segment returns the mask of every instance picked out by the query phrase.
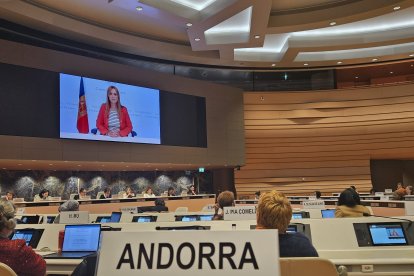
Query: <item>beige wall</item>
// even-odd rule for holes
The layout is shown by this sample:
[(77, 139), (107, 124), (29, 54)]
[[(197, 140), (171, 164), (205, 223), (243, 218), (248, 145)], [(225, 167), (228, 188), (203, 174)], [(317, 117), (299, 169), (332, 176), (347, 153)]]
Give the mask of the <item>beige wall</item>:
[[(208, 148), (197, 148), (154, 145), (98, 142), (41, 138), (0, 136), (0, 159), (35, 160), (106, 161), (110, 162), (115, 161), (133, 162), (195, 164), (206, 165), (236, 165), (244, 163), (243, 95), (241, 90), (234, 88), (157, 72), (138, 69), (131, 66), (35, 47), (4, 40), (0, 40), (0, 62), (65, 73), (79, 75), (125, 83), (156, 88), (169, 91), (205, 97), (206, 101)], [(37, 94), (42, 91), (32, 91)]]
[(252, 195), (258, 190), (278, 189), (288, 194), (310, 194), (319, 189), (324, 193), (337, 192), (352, 185), (356, 186), (359, 191), (367, 191), (371, 188), (370, 159), (395, 159), (414, 158), (414, 84), (371, 88), (307, 92), (273, 92), (266, 93), (246, 92), (244, 96), (245, 108), (246, 164), (241, 170), (236, 172), (236, 188), (239, 196)]

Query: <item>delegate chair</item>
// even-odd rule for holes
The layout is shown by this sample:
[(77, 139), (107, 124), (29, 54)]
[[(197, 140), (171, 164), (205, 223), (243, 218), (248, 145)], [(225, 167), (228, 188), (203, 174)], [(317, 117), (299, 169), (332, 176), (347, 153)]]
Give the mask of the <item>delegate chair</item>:
[[(313, 258), (307, 257), (305, 258), (280, 258), (281, 276), (337, 276), (339, 275), (333, 263), (326, 259), (320, 258)], [(341, 276), (345, 276), (348, 274), (341, 274)]]
[(17, 276), (17, 274), (7, 265), (3, 263), (0, 263), (0, 275), (3, 276)]

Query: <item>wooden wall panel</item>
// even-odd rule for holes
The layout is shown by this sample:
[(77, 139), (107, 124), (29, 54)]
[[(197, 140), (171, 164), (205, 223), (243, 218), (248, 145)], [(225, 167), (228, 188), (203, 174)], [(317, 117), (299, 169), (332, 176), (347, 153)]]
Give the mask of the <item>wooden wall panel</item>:
[(414, 83), (395, 86), (388, 85), (380, 87), (307, 92), (245, 92), (244, 97), (246, 149), (246, 164), (240, 170), (235, 172), (236, 189), (239, 196), (253, 196), (255, 191), (276, 189), (288, 194), (312, 194), (316, 190), (320, 190), (324, 194), (341, 191), (351, 185), (355, 185), (359, 191), (366, 192), (372, 187), (370, 168), (370, 159), (407, 159), (414, 158)]

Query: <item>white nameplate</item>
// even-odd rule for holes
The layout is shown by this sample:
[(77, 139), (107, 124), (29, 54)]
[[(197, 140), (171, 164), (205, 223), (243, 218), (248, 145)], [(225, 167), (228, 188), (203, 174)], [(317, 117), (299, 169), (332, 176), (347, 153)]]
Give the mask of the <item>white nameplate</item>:
[(391, 189), (385, 189), (385, 193), (388, 194), (392, 194), (393, 192), (393, 190)]
[(89, 212), (87, 211), (69, 211), (67, 212), (61, 212), (60, 215), (59, 223), (62, 224), (85, 224), (89, 223)]
[(384, 196), (384, 192), (375, 192), (375, 196)]
[(325, 209), (325, 202), (322, 200), (311, 200), (309, 201), (303, 201), (302, 204), (303, 209)]
[(405, 203), (405, 215), (408, 216), (414, 216), (414, 201), (407, 201), (403, 202)]
[(256, 206), (236, 206), (234, 207), (224, 207), (224, 220), (236, 221), (237, 220), (256, 220)]
[(17, 208), (16, 211), (16, 215), (23, 215), (25, 212), (25, 208), (21, 207), (19, 208)]
[(190, 276), (208, 276), (215, 275), (238, 276), (280, 276), (279, 265), (279, 251), (277, 230), (237, 231), (237, 235), (232, 231), (215, 231), (192, 230), (188, 231), (174, 231), (140, 232), (137, 240), (137, 233), (129, 232), (119, 232), (107, 231), (102, 233), (102, 240), (97, 272), (98, 276), (110, 276), (114, 275), (131, 276), (140, 275), (163, 276), (171, 275)]
[(138, 213), (138, 207), (124, 207), (120, 208), (121, 213), (122, 212), (129, 213), (133, 214)]

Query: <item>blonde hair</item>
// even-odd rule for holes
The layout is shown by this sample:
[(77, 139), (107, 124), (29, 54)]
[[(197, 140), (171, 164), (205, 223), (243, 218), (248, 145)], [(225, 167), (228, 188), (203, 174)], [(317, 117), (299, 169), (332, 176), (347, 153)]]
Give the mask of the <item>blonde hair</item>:
[(118, 88), (114, 86), (109, 86), (107, 89), (107, 97), (106, 108), (105, 112), (106, 116), (109, 116), (110, 106), (111, 108), (111, 103), (109, 99), (109, 95), (112, 89), (113, 89), (116, 91), (118, 98), (118, 100), (116, 104), (117, 111), (119, 119), (121, 120), (121, 106), (120, 100), (121, 102), (120, 95)]
[(268, 229), (278, 229), (280, 233), (285, 233), (288, 226), (292, 217), (292, 208), (290, 203), (287, 197), (282, 193), (274, 190), (272, 191), (263, 193), (260, 197), (259, 200), (256, 214), (257, 218), (257, 226)]
[(13, 230), (16, 226), (16, 223), (14, 219), (15, 213), (15, 208), (12, 202), (4, 199), (0, 199), (0, 231), (1, 231), (6, 228), (9, 230)]
[(217, 199), (217, 203), (222, 210), (223, 208), (224, 207), (229, 207), (234, 205), (234, 196), (233, 192), (229, 191), (224, 191), (218, 195)]

